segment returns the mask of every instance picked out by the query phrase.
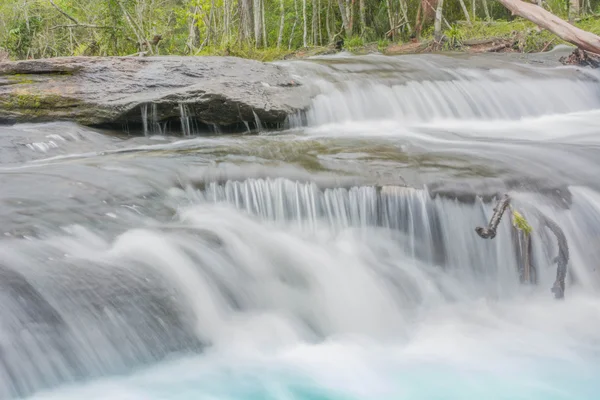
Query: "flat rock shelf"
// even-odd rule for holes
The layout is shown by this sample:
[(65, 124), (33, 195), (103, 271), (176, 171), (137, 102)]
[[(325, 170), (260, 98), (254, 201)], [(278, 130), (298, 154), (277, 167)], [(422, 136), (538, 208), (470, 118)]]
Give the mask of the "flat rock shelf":
[(304, 87), (291, 76), (284, 67), (235, 57), (72, 57), (0, 63), (0, 123), (41, 122), (60, 120), (74, 121), (84, 125), (109, 127), (138, 126), (146, 131), (165, 123), (190, 124), (190, 128), (215, 127), (236, 131), (264, 127), (279, 127), (285, 122), (287, 115), (307, 107), (309, 99)]

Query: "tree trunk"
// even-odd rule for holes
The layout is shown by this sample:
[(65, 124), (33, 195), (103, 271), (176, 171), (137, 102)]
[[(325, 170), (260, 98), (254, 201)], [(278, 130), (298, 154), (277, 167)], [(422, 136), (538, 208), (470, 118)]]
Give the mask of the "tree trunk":
[(347, 38), (350, 38), (352, 34), (352, 30), (350, 25), (348, 16), (346, 8), (344, 2), (344, 0), (338, 0), (338, 3), (340, 10), (342, 21), (342, 22), (346, 35)]
[(395, 41), (395, 37), (396, 29), (395, 30), (396, 25), (395, 20), (393, 15), (392, 4), (391, 0), (386, 0), (386, 6), (388, 15), (388, 19), (390, 28), (392, 41)]
[(228, 41), (231, 36), (230, 26), (231, 14), (231, 7), (230, 0), (224, 0), (224, 34), (227, 41)]
[(323, 45), (322, 34), (322, 27), (321, 22), (322, 24), (321, 15), (321, 0), (317, 0), (317, 7), (318, 11), (317, 16), (317, 25), (318, 37), (318, 41), (319, 45)]
[(422, 27), (421, 18), (422, 6), (422, 2), (419, 2), (419, 5), (417, 11), (415, 25), (415, 39), (420, 42), (420, 36)]
[(261, 35), (262, 31), (261, 20), (261, 0), (253, 0), (253, 9), (254, 31), (254, 36), (255, 46), (259, 48), (261, 41)]
[(434, 38), (438, 43), (441, 39), (442, 35), (441, 26), (443, 15), (443, 8), (444, 0), (439, 0), (437, 6), (435, 15), (434, 30)]
[(460, 5), (464, 14), (467, 23), (470, 27), (472, 25), (471, 22), (469, 14), (465, 3), (464, 0), (459, 0)]
[(349, 26), (352, 33), (353, 32), (354, 22), (355, 0), (347, 0), (347, 10)]
[(293, 40), (296, 26), (297, 26), (298, 18), (299, 20), (298, 7), (297, 0), (294, 0), (294, 5), (295, 17), (294, 21), (290, 35), (288, 49), (292, 50), (291, 49)]
[(365, 0), (359, 0), (359, 5), (360, 23), (361, 27), (360, 25), (361, 36), (365, 37), (364, 36), (366, 31), (366, 25), (365, 4)]
[(327, 31), (328, 43), (332, 41), (333, 40), (331, 28), (330, 23), (331, 0), (327, 0), (326, 16), (325, 20), (326, 30)]
[(281, 46), (281, 44), (283, 37), (285, 19), (285, 13), (284, 0), (280, 0), (280, 26), (277, 43), (277, 46), (278, 50)]
[(569, 10), (568, 14), (569, 22), (574, 22), (575, 18), (579, 16), (580, 12), (580, 5), (579, 0), (569, 0)]
[(140, 48), (144, 43), (147, 47), (149, 53), (152, 54), (154, 53), (152, 47), (149, 42), (144, 36), (143, 32), (135, 23), (121, 2), (122, 1), (118, 1), (118, 4), (128, 23), (131, 29), (136, 36), (138, 40)]
[(422, 25), (427, 24), (433, 20), (434, 20), (435, 13), (437, 5), (437, 0), (421, 0), (422, 8)]
[(265, 18), (265, 6), (264, 1), (266, 0), (260, 0), (261, 2), (261, 23), (262, 27), (263, 43), (263, 47), (268, 47)]
[(253, 3), (252, 0), (238, 0), (239, 13), (240, 15), (239, 21), (240, 25), (239, 29), (240, 35), (240, 41), (244, 42), (248, 41), (251, 37), (251, 33), (253, 30), (253, 21), (252, 17), (253, 13), (252, 8)]
[(187, 46), (191, 55), (195, 52), (195, 48), (199, 45), (199, 38), (197, 30), (197, 21), (198, 7), (194, 7), (190, 21), (189, 31), (188, 35)]
[(562, 39), (577, 46), (581, 49), (596, 54), (600, 54), (600, 37), (592, 33), (580, 29), (572, 25), (553, 14), (536, 5), (518, 0), (497, 0), (513, 13), (513, 15), (518, 15), (555, 34)]
[(402, 13), (404, 22), (406, 26), (406, 29), (411, 30), (411, 25), (408, 18), (408, 6), (406, 0), (399, 0), (400, 9)]
[(487, 2), (487, 0), (482, 0), (482, 4), (483, 4), (484, 11), (486, 18), (487, 21), (491, 20), (491, 19)]
[(206, 41), (210, 46), (211, 42), (211, 38), (213, 41), (213, 45), (216, 41), (215, 39), (216, 31), (215, 27), (214, 8), (215, 10), (214, 4), (214, 0), (211, 0), (211, 5), (210, 9), (208, 22), (207, 27), (207, 34)]
[(303, 0), (303, 47), (306, 48), (307, 46), (307, 22), (306, 17), (307, 19), (306, 12), (306, 1), (308, 0)]
[(317, 17), (317, 7), (316, 0), (312, 0), (312, 19), (311, 24), (312, 38), (312, 42), (313, 46), (317, 44), (318, 42), (318, 38)]

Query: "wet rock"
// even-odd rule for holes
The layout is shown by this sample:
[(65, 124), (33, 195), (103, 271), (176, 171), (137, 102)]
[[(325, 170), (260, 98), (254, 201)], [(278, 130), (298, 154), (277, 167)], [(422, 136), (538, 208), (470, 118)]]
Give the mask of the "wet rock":
[(571, 206), (572, 200), (572, 195), (567, 185), (563, 185), (552, 182), (539, 179), (499, 179), (487, 178), (489, 179), (465, 180), (456, 181), (448, 180), (430, 183), (427, 189), (431, 197), (440, 197), (452, 199), (465, 203), (472, 203), (479, 199), (485, 202), (492, 202), (501, 197), (508, 192), (538, 193), (544, 196), (549, 200), (557, 207), (567, 209)]
[(307, 107), (309, 98), (304, 92), (304, 88), (289, 75), (285, 67), (231, 57), (73, 57), (11, 62), (0, 62), (0, 123), (70, 120), (89, 126), (147, 126), (149, 120), (154, 123), (179, 123), (183, 112), (197, 126), (214, 126), (245, 129), (256, 125), (258, 120), (265, 127), (280, 126), (289, 114)]

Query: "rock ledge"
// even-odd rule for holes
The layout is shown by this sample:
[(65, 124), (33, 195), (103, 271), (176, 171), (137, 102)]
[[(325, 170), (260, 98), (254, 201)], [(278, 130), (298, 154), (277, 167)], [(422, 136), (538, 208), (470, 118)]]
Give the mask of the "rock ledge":
[(232, 57), (169, 57), (71, 57), (0, 63), (0, 123), (41, 122), (68, 120), (91, 126), (142, 128), (147, 131), (160, 130), (170, 124), (188, 125), (194, 129), (213, 127), (240, 130), (257, 127), (257, 120), (266, 128), (282, 126), (288, 115), (308, 107), (309, 96), (306, 89), (292, 78), (285, 67)]

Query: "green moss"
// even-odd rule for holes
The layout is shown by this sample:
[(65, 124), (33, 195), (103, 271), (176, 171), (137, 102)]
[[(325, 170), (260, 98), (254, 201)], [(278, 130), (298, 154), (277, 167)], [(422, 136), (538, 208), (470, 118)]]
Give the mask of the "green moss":
[(40, 108), (41, 104), (40, 97), (35, 95), (32, 95), (24, 93), (14, 93), (10, 94), (5, 102), (5, 107), (9, 109), (35, 109)]
[(12, 111), (18, 115), (24, 120), (39, 120), (54, 114), (61, 108), (70, 108), (79, 104), (79, 101), (54, 94), (34, 94), (22, 91), (16, 91), (0, 97), (0, 110)]
[(527, 221), (520, 213), (515, 210), (513, 210), (513, 225), (518, 229), (522, 231), (527, 234), (531, 234), (531, 233), (533, 229), (532, 228)]
[(13, 84), (31, 84), (35, 83), (35, 81), (31, 79), (30, 75), (24, 74), (10, 74), (12, 75), (7, 75), (6, 78)]

